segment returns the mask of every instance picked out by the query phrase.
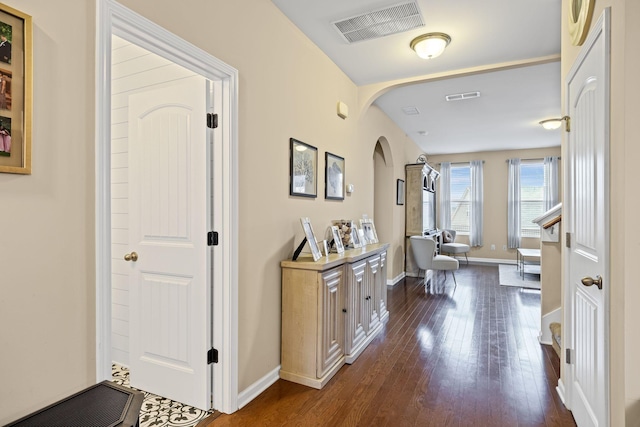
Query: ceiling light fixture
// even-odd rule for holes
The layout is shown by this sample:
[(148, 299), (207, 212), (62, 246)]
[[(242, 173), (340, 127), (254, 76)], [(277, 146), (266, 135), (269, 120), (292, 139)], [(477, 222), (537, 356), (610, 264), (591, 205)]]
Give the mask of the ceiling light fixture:
[(411, 41), (410, 46), (417, 54), (420, 57), (424, 59), (431, 59), (441, 55), (451, 41), (451, 37), (444, 33), (434, 32), (436, 33), (429, 33), (418, 36)]
[(557, 129), (561, 126), (563, 121), (567, 122), (566, 123), (566, 131), (569, 132), (570, 130), (570, 116), (564, 116), (560, 118), (555, 118), (543, 120), (538, 123), (544, 127), (542, 128), (549, 130), (553, 130)]

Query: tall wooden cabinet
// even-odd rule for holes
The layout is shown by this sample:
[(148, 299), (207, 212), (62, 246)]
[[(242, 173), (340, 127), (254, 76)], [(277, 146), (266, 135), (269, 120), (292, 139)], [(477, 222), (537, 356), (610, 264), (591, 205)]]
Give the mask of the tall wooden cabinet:
[[(439, 177), (439, 172), (426, 163), (406, 164), (405, 167), (405, 272), (407, 276), (417, 277), (419, 271), (412, 254), (410, 240), (410, 236), (423, 235), (428, 232), (432, 232), (435, 228), (436, 182)], [(437, 243), (439, 242), (439, 236), (436, 232), (433, 236)]]
[(282, 261), (282, 348), (280, 378), (292, 381), (316, 388), (321, 389), (345, 363), (353, 363), (382, 328), (383, 323), (388, 320), (389, 315), (386, 305), (386, 252), (389, 244), (374, 244), (361, 249), (346, 250), (343, 254), (332, 254), (315, 262), (309, 257), (300, 256), (297, 261)]

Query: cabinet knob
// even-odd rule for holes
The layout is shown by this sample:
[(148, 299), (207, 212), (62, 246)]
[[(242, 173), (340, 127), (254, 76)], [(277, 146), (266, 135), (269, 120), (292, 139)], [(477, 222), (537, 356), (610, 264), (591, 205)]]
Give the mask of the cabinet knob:
[(342, 311), (343, 313), (347, 313), (347, 309), (345, 308), (343, 308)]

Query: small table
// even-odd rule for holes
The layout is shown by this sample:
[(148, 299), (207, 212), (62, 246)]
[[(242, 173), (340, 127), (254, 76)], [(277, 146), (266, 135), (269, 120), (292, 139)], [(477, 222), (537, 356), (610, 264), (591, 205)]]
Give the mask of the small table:
[[(531, 258), (536, 258), (540, 261), (541, 254), (541, 250), (539, 249), (517, 248), (517, 266), (520, 271), (522, 279), (524, 280), (525, 266), (526, 265), (525, 260), (526, 257)], [(534, 274), (540, 274), (540, 264), (532, 266), (529, 264), (532, 267), (526, 272)]]

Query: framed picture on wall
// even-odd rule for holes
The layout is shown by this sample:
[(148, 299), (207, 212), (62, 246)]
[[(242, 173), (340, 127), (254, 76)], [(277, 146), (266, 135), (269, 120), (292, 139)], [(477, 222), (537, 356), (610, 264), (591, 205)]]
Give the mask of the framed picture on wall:
[(344, 182), (345, 161), (343, 157), (338, 156), (326, 151), (325, 156), (325, 199), (344, 200), (344, 191), (345, 187)]
[(32, 17), (0, 3), (0, 172), (22, 174), (31, 174), (31, 138), (32, 104)]
[(404, 205), (405, 195), (405, 181), (401, 179), (397, 179), (397, 195), (396, 204), (399, 205)]
[(290, 137), (290, 188), (289, 195), (294, 196), (310, 197), (314, 198), (317, 197), (317, 148)]

